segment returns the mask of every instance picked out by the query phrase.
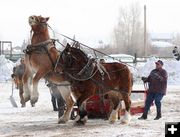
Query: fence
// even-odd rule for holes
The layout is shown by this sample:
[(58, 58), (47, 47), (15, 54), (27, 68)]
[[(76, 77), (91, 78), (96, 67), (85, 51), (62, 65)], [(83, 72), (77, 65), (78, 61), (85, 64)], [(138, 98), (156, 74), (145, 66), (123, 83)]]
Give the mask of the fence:
[(25, 55), (23, 54), (4, 54), (6, 59), (8, 59), (14, 62), (15, 62), (19, 59)]

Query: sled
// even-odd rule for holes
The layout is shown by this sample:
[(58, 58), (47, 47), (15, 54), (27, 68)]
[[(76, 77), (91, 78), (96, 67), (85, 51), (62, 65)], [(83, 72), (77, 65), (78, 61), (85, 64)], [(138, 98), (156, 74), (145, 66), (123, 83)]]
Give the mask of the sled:
[[(103, 118), (107, 119), (109, 115), (110, 111), (110, 104), (108, 99), (103, 99), (103, 103), (99, 95), (95, 95), (91, 97), (83, 104), (86, 111), (87, 111), (89, 119), (90, 118)], [(146, 90), (133, 90), (131, 93), (135, 95), (139, 94), (142, 98), (141, 100), (137, 99), (137, 100), (132, 99), (132, 104), (130, 109), (131, 115), (134, 115), (139, 113), (143, 113), (144, 109), (144, 105), (146, 98), (146, 94), (147, 94)], [(78, 110), (77, 106), (74, 106), (73, 111), (72, 109), (71, 119), (74, 119), (76, 114), (77, 114), (79, 110)], [(124, 102), (122, 104), (122, 110), (121, 108), (118, 112), (119, 117), (125, 113), (125, 109)]]

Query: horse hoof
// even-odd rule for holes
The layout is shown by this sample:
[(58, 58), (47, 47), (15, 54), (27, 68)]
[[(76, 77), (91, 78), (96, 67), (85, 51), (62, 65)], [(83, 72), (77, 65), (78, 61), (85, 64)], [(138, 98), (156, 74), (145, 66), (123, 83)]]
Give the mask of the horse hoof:
[(22, 108), (27, 106), (24, 104), (21, 105)]
[(111, 124), (114, 124), (116, 122), (112, 120), (108, 122)]
[(25, 103), (26, 102), (30, 100), (30, 96), (23, 96), (24, 98)]
[(35, 104), (38, 100), (38, 98), (31, 98), (31, 101), (30, 99), (31, 104)]
[(131, 121), (128, 119), (122, 119), (121, 122), (121, 124), (127, 124)]
[(60, 120), (62, 119), (58, 120), (58, 124), (65, 124), (67, 122), (64, 120)]
[(84, 122), (84, 124), (87, 123), (88, 117), (86, 115), (85, 117), (80, 120)]
[(31, 106), (34, 107), (35, 107), (35, 103), (31, 103)]
[(79, 120), (80, 121), (75, 121), (74, 124), (74, 126), (84, 126), (86, 122)]
[(128, 124), (128, 121), (124, 120), (121, 120), (121, 124)]
[(122, 124), (128, 124), (130, 122), (131, 118), (131, 117), (130, 113), (126, 111), (124, 116), (122, 120), (121, 121)]

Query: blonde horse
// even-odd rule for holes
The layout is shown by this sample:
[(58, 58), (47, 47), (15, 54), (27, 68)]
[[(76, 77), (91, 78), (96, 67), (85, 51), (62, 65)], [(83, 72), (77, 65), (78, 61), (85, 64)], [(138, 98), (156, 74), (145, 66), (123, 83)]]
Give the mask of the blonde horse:
[[(30, 101), (32, 106), (35, 106), (35, 104), (38, 100), (39, 95), (38, 90), (38, 83), (41, 78), (44, 78), (51, 82), (61, 84), (66, 84), (70, 82), (65, 81), (63, 77), (59, 76), (60, 74), (55, 73), (55, 65), (59, 68), (57, 63), (56, 65), (57, 59), (60, 55), (59, 51), (56, 48), (53, 40), (51, 40), (49, 35), (47, 22), (49, 19), (49, 17), (45, 18), (41, 16), (30, 16), (29, 19), (29, 24), (31, 27), (32, 38), (31, 39), (31, 44), (27, 46), (26, 50), (24, 51), (25, 53), (25, 62), (26, 68), (22, 79), (23, 83), (23, 88), (24, 92), (23, 94), (24, 100), (26, 103), (29, 99)], [(69, 87), (63, 88), (65, 87), (58, 87), (58, 88), (62, 95), (66, 103), (67, 107), (67, 108), (64, 114), (59, 120), (60, 123), (64, 123), (69, 120), (70, 116), (70, 113), (74, 104), (74, 102), (70, 94), (71, 89)], [(32, 85), (32, 90), (31, 87), (31, 83)], [(56, 71), (58, 71), (57, 68)]]

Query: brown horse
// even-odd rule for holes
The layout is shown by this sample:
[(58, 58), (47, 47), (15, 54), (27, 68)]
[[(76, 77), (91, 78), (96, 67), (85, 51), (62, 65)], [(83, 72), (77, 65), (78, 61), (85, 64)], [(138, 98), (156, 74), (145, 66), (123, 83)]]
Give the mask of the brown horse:
[[(24, 100), (25, 102), (29, 100), (31, 101), (31, 104), (33, 107), (38, 100), (39, 95), (38, 90), (38, 83), (41, 78), (44, 78), (50, 82), (56, 83), (64, 85), (68, 85), (69, 83), (68, 81), (64, 81), (63, 77), (59, 77), (60, 74), (55, 73), (54, 71), (56, 67), (56, 61), (60, 54), (58, 50), (55, 48), (54, 41), (50, 39), (47, 22), (49, 19), (49, 17), (46, 18), (41, 16), (30, 16), (29, 19), (29, 24), (31, 27), (32, 36), (30, 45), (28, 45), (25, 51), (25, 62), (26, 68), (23, 77), (23, 88), (24, 92), (23, 94)], [(70, 117), (70, 113), (74, 104), (74, 102), (70, 95), (70, 90), (69, 86), (62, 87), (62, 89), (59, 85), (58, 88), (61, 93), (61, 94), (66, 102), (66, 106), (67, 108), (64, 113), (64, 115), (58, 120), (62, 123), (68, 121)], [(33, 88), (31, 91), (31, 83)], [(57, 68), (59, 68), (58, 66), (57, 64)], [(58, 69), (55, 70), (58, 71)]]
[(60, 61), (62, 68), (62, 72), (64, 73), (66, 80), (70, 82), (71, 84), (72, 89), (72, 93), (74, 96), (76, 100), (77, 104), (80, 109), (79, 117), (76, 119), (78, 124), (79, 123), (84, 123), (85, 122), (87, 118), (86, 119), (87, 112), (81, 106), (83, 102), (91, 96), (98, 93), (103, 94), (108, 94), (113, 95), (113, 94), (109, 92), (116, 92), (115, 97), (114, 95), (115, 100), (113, 101), (114, 107), (112, 112), (111, 112), (109, 120), (112, 122), (115, 122), (115, 120), (120, 102), (122, 100), (124, 101), (126, 109), (125, 115), (123, 120), (122, 118), (122, 122), (127, 123), (129, 122), (130, 111), (130, 107), (131, 103), (130, 96), (132, 88), (132, 76), (130, 71), (127, 66), (121, 63), (101, 63), (101, 64), (97, 62), (93, 59), (89, 59), (85, 53), (81, 50), (78, 48), (72, 47), (69, 45), (62, 51)]
[(12, 77), (17, 89), (19, 89), (19, 95), (20, 99), (21, 107), (25, 107), (25, 102), (23, 96), (23, 86), (22, 79), (25, 69), (24, 59), (21, 59), (21, 64), (17, 65), (18, 66), (13, 67), (13, 74), (10, 76)]
[[(60, 54), (55, 47), (54, 42), (50, 39), (48, 30), (47, 26), (47, 22), (49, 18), (45, 18), (40, 16), (29, 16), (29, 22), (33, 33), (31, 41), (31, 45), (28, 45), (25, 56), (26, 68), (25, 73), (23, 76), (24, 91), (24, 95), (25, 101), (31, 98), (31, 103), (33, 107), (38, 98), (38, 82), (41, 78), (45, 78), (49, 81), (56, 83), (66, 82), (71, 84), (71, 88), (73, 96), (68, 96), (66, 101), (67, 109), (63, 116), (59, 119), (59, 123), (63, 123), (68, 121), (74, 103), (73, 99), (76, 101), (80, 110), (79, 116), (77, 118), (77, 123), (81, 123), (81, 122), (86, 120), (86, 111), (81, 108), (81, 104), (89, 97), (95, 94), (99, 91), (104, 91), (103, 94), (112, 91), (120, 94), (114, 98), (119, 98), (115, 102), (113, 110), (110, 116), (110, 121), (114, 122), (116, 120), (114, 118), (117, 112), (120, 100), (124, 100), (126, 107), (127, 113), (126, 111), (125, 119), (123, 119), (123, 122), (128, 122), (130, 105), (131, 102), (129, 97), (131, 90), (131, 75), (129, 70), (127, 66), (119, 63), (114, 63), (108, 64), (98, 65), (93, 61), (88, 59), (86, 55), (80, 49), (74, 48), (68, 46), (63, 52), (63, 54)], [(30, 88), (30, 82), (32, 78), (33, 89), (31, 92)], [(56, 61), (60, 58), (60, 62)], [(78, 78), (76, 75), (73, 74), (78, 74)], [(55, 73), (55, 71), (61, 73)], [(105, 75), (102, 74), (105, 73)]]

